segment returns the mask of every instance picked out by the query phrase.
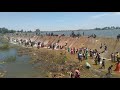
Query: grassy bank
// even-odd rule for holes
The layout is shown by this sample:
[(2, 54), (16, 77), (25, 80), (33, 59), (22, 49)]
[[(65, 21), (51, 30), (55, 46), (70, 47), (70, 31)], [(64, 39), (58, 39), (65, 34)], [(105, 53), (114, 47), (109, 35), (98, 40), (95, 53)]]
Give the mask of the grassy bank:
[(79, 63), (78, 60), (77, 62), (75, 58), (77, 58), (74, 55), (72, 56), (68, 53), (65, 54), (65, 51), (61, 50), (48, 50), (43, 48), (39, 49), (35, 48), (28, 48), (30, 49), (25, 48), (24, 49), (20, 49), (20, 51), (26, 53), (30, 55), (32, 59), (31, 59), (30, 63), (34, 65), (34, 68), (39, 69), (46, 72), (46, 75), (45, 73), (44, 77), (51, 78), (55, 77), (58, 78), (69, 78), (70, 72), (71, 70), (75, 70), (76, 68), (80, 68), (81, 74), (81, 78), (94, 78), (99, 77), (101, 76), (96, 76), (90, 71), (85, 68), (84, 63)]
[[(36, 69), (41, 69), (47, 72), (46, 76), (44, 77), (48, 77), (51, 78), (55, 76), (55, 77), (62, 78), (67, 78), (65, 77), (69, 78), (69, 74), (71, 70), (76, 70), (74, 69), (79, 68), (81, 73), (81, 78), (98, 78), (105, 77), (105, 76), (107, 72), (107, 69), (112, 63), (113, 65), (116, 64), (109, 61), (106, 61), (106, 68), (105, 70), (101, 69), (103, 70), (98, 69), (100, 68), (100, 65), (94, 65), (94, 61), (93, 60), (89, 58), (88, 61), (91, 65), (93, 67), (89, 70), (85, 68), (85, 66), (86, 60), (85, 60), (81, 63), (78, 61), (77, 56), (78, 55), (72, 55), (68, 53), (63, 50), (50, 50), (42, 48), (40, 49), (32, 48), (28, 50), (28, 51), (32, 58), (31, 63), (34, 64)], [(119, 78), (120, 76), (120, 74), (113, 71), (113, 73), (112, 77), (115, 78), (113, 77)], [(116, 66), (114, 66), (113, 69), (114, 70)]]
[(0, 46), (0, 50), (10, 49), (9, 48), (9, 44), (1, 44)]

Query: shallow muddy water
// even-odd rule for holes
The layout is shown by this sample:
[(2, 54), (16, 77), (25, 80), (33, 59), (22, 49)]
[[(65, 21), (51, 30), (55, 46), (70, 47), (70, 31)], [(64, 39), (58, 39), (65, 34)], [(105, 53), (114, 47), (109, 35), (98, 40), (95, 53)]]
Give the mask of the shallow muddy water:
[[(41, 78), (43, 77), (42, 75), (42, 71), (35, 69), (31, 63), (30, 62), (31, 59), (30, 56), (26, 55), (23, 55), (19, 56), (16, 48), (9, 48), (11, 49), (4, 50), (0, 50), (0, 72), (5, 72), (5, 76), (3, 77), (8, 78), (33, 78), (37, 77)], [(0, 44), (2, 44), (1, 41)]]

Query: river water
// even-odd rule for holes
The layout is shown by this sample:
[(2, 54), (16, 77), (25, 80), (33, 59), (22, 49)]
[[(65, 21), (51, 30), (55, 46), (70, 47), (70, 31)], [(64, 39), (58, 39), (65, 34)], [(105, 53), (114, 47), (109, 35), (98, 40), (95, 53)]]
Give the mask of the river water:
[[(82, 35), (84, 31), (84, 35), (88, 35), (95, 34), (99, 37), (111, 37), (109, 38), (113, 37), (111, 38), (116, 38), (117, 35), (120, 34), (120, 29), (116, 29), (118, 30), (78, 30), (80, 31), (73, 30), (75, 34), (81, 33), (80, 34)], [(53, 31), (54, 34), (61, 34), (70, 35), (72, 31)], [(52, 32), (50, 31), (44, 31), (40, 34), (44, 34), (43, 35), (47, 33), (48, 34)]]
[[(4, 50), (0, 50), (0, 71), (4, 71), (6, 72), (4, 77), (7, 78), (33, 78), (37, 77), (42, 78), (41, 74), (42, 75), (40, 70), (33, 68), (34, 67), (30, 62), (31, 59), (30, 56), (26, 55), (19, 56), (17, 52), (17, 49), (15, 48), (9, 48), (11, 49)], [(16, 60), (11, 61), (7, 60), (9, 61), (5, 62), (6, 59), (11, 59), (9, 58), (13, 57), (11, 58)], [(1, 41), (0, 44), (2, 44)]]

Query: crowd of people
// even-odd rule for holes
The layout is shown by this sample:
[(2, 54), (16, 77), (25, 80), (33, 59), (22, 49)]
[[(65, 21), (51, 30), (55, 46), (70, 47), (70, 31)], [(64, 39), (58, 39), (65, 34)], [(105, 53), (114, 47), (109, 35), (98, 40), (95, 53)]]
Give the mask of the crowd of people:
[(117, 61), (118, 62), (120, 58), (120, 56), (119, 52), (114, 52), (116, 53), (111, 53), (111, 60), (112, 62), (116, 62)]
[(99, 53), (97, 49), (91, 50), (93, 49), (89, 49), (86, 47), (85, 49), (84, 47), (80, 48), (79, 49), (74, 47), (75, 48), (69, 48), (68, 46), (68, 52), (72, 54), (77, 54), (78, 55), (78, 59), (81, 63), (83, 60), (88, 60), (88, 56), (92, 59), (96, 60), (95, 61), (96, 66), (98, 64), (100, 64), (101, 58), (100, 51)]
[[(105, 49), (101, 52), (100, 52), (96, 49), (93, 50), (91, 49), (86, 48), (88, 47), (84, 48), (85, 47), (79, 48), (74, 48), (76, 47), (70, 48), (68, 46), (67, 52), (68, 50), (68, 54), (69, 52), (72, 56), (72, 54), (77, 54), (79, 62), (82, 62), (84, 60), (88, 60), (88, 56), (90, 60), (91, 59), (94, 60), (95, 64), (96, 65), (100, 65), (100, 68), (98, 69), (105, 69), (106, 67), (106, 58), (102, 57), (101, 54), (106, 52), (107, 50), (108, 52), (108, 48), (106, 44), (103, 44), (101, 43), (100, 49)], [(117, 62), (117, 64), (114, 64), (116, 65), (116, 69), (113, 71), (119, 71), (120, 73), (120, 56), (119, 52), (114, 52), (116, 53), (112, 53), (111, 56), (111, 61), (113, 62)], [(114, 65), (111, 65), (110, 65), (107, 70), (108, 70), (108, 73), (106, 73), (110, 75), (111, 74), (113, 70), (112, 69)], [(87, 62), (86, 61), (86, 65), (88, 69), (92, 66)]]
[[(59, 45), (59, 41), (61, 40), (58, 40), (58, 42), (52, 43), (47, 46), (48, 49), (54, 49), (52, 50), (57, 49), (65, 49), (65, 47), (68, 47), (67, 50), (67, 52), (71, 54), (72, 55), (77, 55), (79, 62), (82, 62), (84, 60), (88, 60), (88, 58), (94, 60), (95, 65), (99, 65), (102, 66), (98, 69), (105, 69), (106, 67), (106, 59), (101, 56), (101, 54), (106, 52), (107, 50), (108, 52), (108, 48), (106, 44), (102, 44), (101, 42), (100, 49), (105, 49), (101, 52), (100, 53), (97, 49), (93, 49), (93, 50), (86, 47), (77, 48), (73, 47), (71, 48), (69, 47), (68, 46), (66, 41), (64, 45)], [(36, 46), (38, 49), (41, 48), (45, 47), (44, 42), (39, 42), (35, 43), (35, 41), (33, 44), (33, 41), (32, 43), (30, 39), (26, 41), (21, 39), (20, 42), (26, 46), (30, 44), (30, 46), (32, 46), (36, 44)], [(111, 61), (114, 62), (118, 62), (119, 65), (120, 56), (119, 52), (114, 52), (116, 53), (111, 53)], [(71, 78), (80, 78), (80, 72), (78, 68), (77, 70), (73, 71), (71, 71)], [(108, 73), (111, 74), (113, 65), (112, 65), (108, 67)], [(86, 65), (88, 69), (92, 66), (87, 62)], [(16, 42), (19, 42), (17, 39)], [(15, 41), (15, 39), (12, 40)], [(116, 68), (118, 68), (117, 66)]]

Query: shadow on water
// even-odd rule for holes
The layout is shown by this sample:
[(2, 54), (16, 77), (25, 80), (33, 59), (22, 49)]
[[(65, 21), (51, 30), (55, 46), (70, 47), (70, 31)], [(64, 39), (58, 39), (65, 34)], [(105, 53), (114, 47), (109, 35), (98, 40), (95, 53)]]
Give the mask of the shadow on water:
[(5, 72), (5, 74), (4, 78), (30, 78), (34, 77), (35, 78), (37, 77), (42, 78), (42, 74), (41, 74), (40, 70), (38, 70), (34, 68), (33, 69), (33, 65), (29, 63), (31, 59), (30, 56), (26, 55), (19, 56), (17, 52), (17, 49), (15, 48), (9, 48), (11, 49), (4, 50), (0, 50), (0, 73)]

